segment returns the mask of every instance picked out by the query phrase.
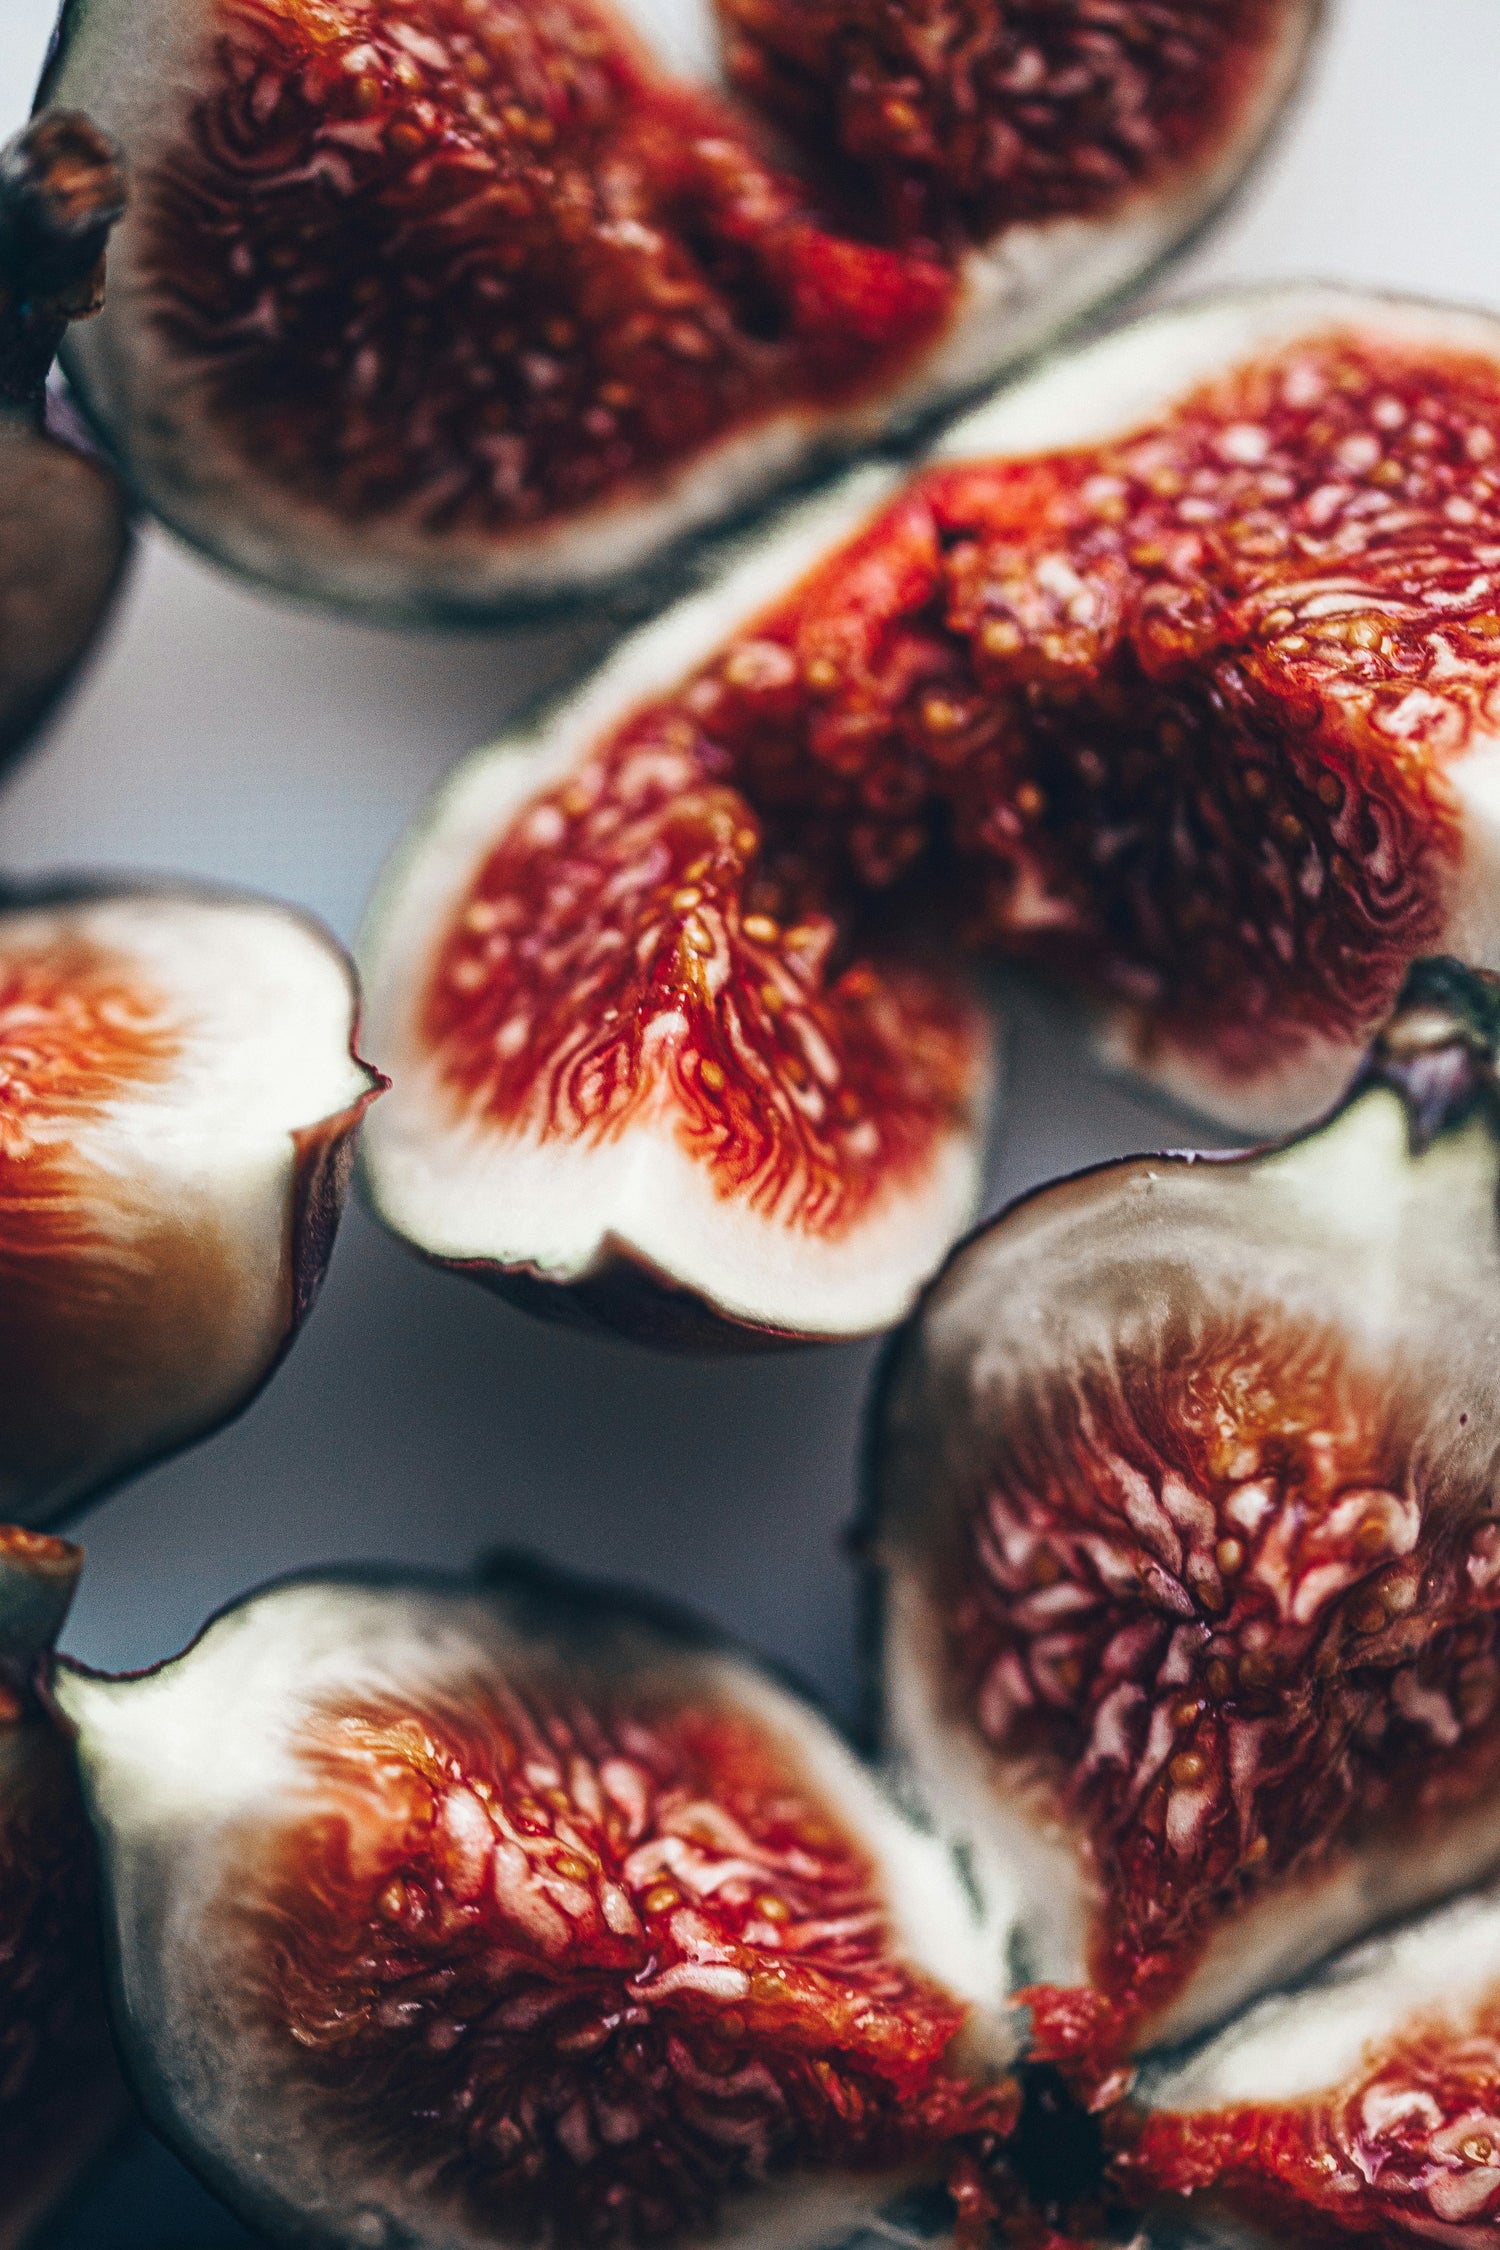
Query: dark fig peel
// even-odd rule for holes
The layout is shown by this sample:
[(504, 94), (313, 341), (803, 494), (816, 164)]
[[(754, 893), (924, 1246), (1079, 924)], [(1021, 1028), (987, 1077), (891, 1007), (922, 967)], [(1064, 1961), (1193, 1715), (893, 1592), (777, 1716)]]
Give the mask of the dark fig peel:
[[(119, 138), (137, 176), (106, 319), (67, 353), (70, 374), (146, 502), (213, 555), (286, 590), (400, 618), (482, 617), (610, 588), (639, 603), (641, 573), (816, 462), (915, 421), (1033, 351), (1171, 255), (1235, 187), (1296, 82), (1318, 12), (1316, 0), (1158, 0), (1100, 12), (1085, 0), (1052, 0), (1039, 31), (1000, 0), (970, 0), (946, 28), (916, 1), (821, 11), (647, 5), (567, 0), (80, 0), (65, 7), (44, 100), (87, 105)], [(905, 67), (916, 47), (926, 56), (920, 88)]]
[(288, 909), (242, 895), (189, 889), (103, 888), (9, 894), (0, 904), (0, 1495), (12, 1515), (45, 1523), (219, 1424), (250, 1400), (277, 1363), (317, 1292), (339, 1214), (357, 1126), (380, 1081), (352, 1052), (357, 995), (348, 964), (325, 932)]
[(371, 1195), (386, 1222), (428, 1255), (524, 1296), (651, 1333), (652, 1286), (753, 1337), (861, 1334), (899, 1318), (973, 1206), (992, 1065), (964, 964), (1020, 958), (1070, 982), (1094, 1006), (1111, 1053), (1208, 1112), (1281, 1131), (1336, 1098), (1420, 953), (1445, 949), (1481, 966), (1500, 959), (1500, 573), (1500, 325), (1482, 316), (1322, 287), (1229, 294), (1157, 315), (1025, 381), (958, 425), (910, 479), (867, 467), (744, 544), (699, 593), (623, 643), (573, 696), (468, 762), (442, 791), (384, 879), (365, 938), (373, 1049), (398, 1082), (367, 1141)]
[(424, 2244), (827, 2243), (879, 2236), (923, 2183), (967, 2186), (1016, 2114), (1005, 2032), (973, 2004), (990, 1951), (946, 1851), (905, 1822), (816, 1711), (740, 1653), (647, 1606), (514, 1563), (485, 1583), (352, 1573), (289, 1580), (222, 1614), (178, 1660), (127, 1681), (59, 1671), (106, 1871), (122, 2047), (148, 2113), (184, 2156), (253, 2222), (297, 2241)]
[(0, 151), (0, 765), (17, 755), (65, 688), (101, 625), (127, 560), (130, 531), (119, 479), (101, 458), (82, 448), (46, 399), (47, 379), (58, 345), (70, 324), (96, 316), (103, 301), (104, 245), (125, 204), (124, 178), (116, 148), (87, 117), (61, 109), (35, 121)]
[(0, 1526), (0, 2250), (18, 2250), (122, 2127), (131, 2106), (116, 2065), (105, 2011), (93, 1845), (81, 1806), (71, 1750), (38, 1695), (39, 1676), (68, 1609), (83, 1557), (79, 1550), (51, 1537)]

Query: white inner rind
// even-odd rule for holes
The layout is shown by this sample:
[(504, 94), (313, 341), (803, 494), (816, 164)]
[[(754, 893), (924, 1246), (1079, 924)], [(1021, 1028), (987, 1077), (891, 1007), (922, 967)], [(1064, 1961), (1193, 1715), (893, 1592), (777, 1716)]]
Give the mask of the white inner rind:
[[(328, 1807), (298, 1749), (313, 1714), (353, 1698), (422, 1699), (508, 1673), (520, 1682), (550, 1642), (518, 1602), (432, 1585), (378, 1585), (328, 1577), (277, 1587), (215, 1621), (185, 1655), (152, 1674), (114, 1682), (62, 1669), (57, 1698), (77, 1728), (85, 1792), (102, 1847), (127, 2047), (154, 2121), (248, 2213), (274, 2231), (360, 2250), (473, 2250), (508, 2242), (502, 2211), (481, 2227), (454, 2202), (403, 2177), (382, 2177), (319, 2116), (294, 2043), (276, 2039), (250, 2001), (244, 1967), (226, 1942), (222, 1906), (252, 1896), (259, 1869), (243, 1863), (259, 1839)], [(600, 1678), (685, 1679), (694, 1697), (728, 1703), (784, 1739), (813, 1796), (863, 1845), (882, 1875), (897, 1949), (965, 2001), (983, 1998), (991, 1951), (946, 1849), (906, 1821), (813, 1710), (732, 1652), (684, 1652), (643, 1626), (601, 1626)], [(713, 2240), (728, 2250), (816, 2250), (854, 2236), (906, 2180), (822, 2174), (782, 2180), (734, 2205)], [(590, 1668), (571, 1637), (563, 1652), (575, 1678)], [(1007, 2055), (996, 2025), (986, 2043), (997, 2068)]]
[(1134, 2092), (1150, 2108), (1193, 2113), (1238, 2105), (1273, 2105), (1332, 2093), (1386, 2056), (1404, 2031), (1443, 2024), (1462, 2037), (1486, 2008), (1493, 2008), (1500, 1983), (1500, 1890), (1491, 1885), (1342, 1955), (1311, 1980), (1288, 1992), (1269, 1995), (1214, 2038), (1185, 2055), (1143, 2068)]
[[(126, 1085), (93, 1116), (49, 1120), (43, 1101), (20, 1115), (43, 1153), (61, 1165), (67, 1182), (70, 1249), (53, 1254), (45, 1282), (64, 1311), (52, 1313), (60, 1361), (69, 1355), (65, 1308), (74, 1293), (88, 1316), (94, 1382), (111, 1400), (107, 1415), (69, 1389), (79, 1371), (60, 1364), (53, 1415), (60, 1442), (48, 1463), (20, 1468), (0, 1462), (0, 1508), (21, 1520), (42, 1521), (128, 1467), (211, 1426), (245, 1399), (273, 1364), (291, 1325), (298, 1133), (340, 1118), (368, 1094), (372, 1075), (351, 1053), (356, 1001), (350, 967), (331, 939), (290, 911), (254, 900), (142, 891), (0, 914), (0, 972), (8, 959), (60, 952), (81, 941), (119, 965), (122, 982), (161, 997), (160, 1026), (178, 1050), (157, 1076)], [(26, 1193), (24, 1164), (13, 1177)]]
[(973, 1113), (967, 1129), (944, 1137), (914, 1191), (892, 1189), (843, 1237), (802, 1236), (786, 1219), (720, 1193), (708, 1169), (679, 1146), (676, 1113), (666, 1102), (607, 1143), (520, 1134), (465, 1114), (462, 1096), (445, 1084), (419, 1026), (434, 961), (469, 885), (520, 807), (588, 758), (638, 706), (679, 686), (692, 669), (880, 507), (896, 486), (895, 471), (871, 467), (854, 472), (833, 491), (790, 511), (773, 533), (757, 538), (713, 585), (626, 640), (575, 695), (532, 728), (518, 731), (468, 760), (440, 793), (384, 877), (361, 943), (369, 1052), (395, 1083), (365, 1129), (364, 1160), (370, 1191), (385, 1221), (434, 1256), (532, 1272), (563, 1284), (598, 1276), (622, 1258), (701, 1296), (735, 1320), (801, 1335), (866, 1333), (897, 1320), (977, 1204), (992, 1058), (976, 1020)]
[[(128, 211), (111, 241), (108, 305), (101, 317), (73, 333), (66, 348), (68, 371), (150, 504), (181, 533), (247, 572), (285, 589), (397, 614), (500, 609), (621, 582), (679, 540), (753, 505), (820, 457), (845, 453), (936, 410), (1021, 360), (1169, 255), (1228, 193), (1251, 160), (1299, 75), (1320, 0), (1288, 0), (1280, 37), (1227, 137), (1199, 168), (1172, 176), (1101, 217), (1018, 224), (963, 259), (956, 302), (942, 333), (885, 389), (849, 407), (792, 407), (735, 431), (626, 494), (541, 526), (491, 535), (427, 530), (413, 511), (349, 525), (284, 488), (257, 482), (253, 464), (206, 419), (194, 372), (171, 359), (154, 329), (139, 262), (138, 223)], [(84, 109), (122, 141), (137, 179), (183, 135), (189, 105), (207, 80), (214, 16), (210, 0), (83, 0), (49, 99)], [(720, 73), (712, 12), (698, 0), (674, 0), (665, 11), (628, 0), (624, 13), (669, 68), (714, 82)]]
[[(1489, 1127), (1478, 1120), (1411, 1157), (1403, 1107), (1393, 1093), (1370, 1091), (1315, 1137), (1253, 1160), (1134, 1159), (1041, 1191), (961, 1251), (935, 1287), (894, 1368), (878, 1429), (875, 1546), (885, 1577), (885, 1714), (889, 1752), (939, 1829), (970, 1851), (991, 1918), (1003, 1926), (1012, 1981), (1087, 1982), (1103, 1904), (1083, 1838), (1071, 1832), (1049, 1788), (986, 1745), (971, 1714), (956, 1705), (941, 1573), (963, 1546), (965, 1511), (983, 1500), (987, 1464), (1003, 1446), (1007, 1400), (1091, 1363), (1110, 1367), (1199, 1303), (1230, 1324), (1241, 1314), (1267, 1317), (1293, 1341), (1306, 1330), (1344, 1335), (1357, 1363), (1389, 1368), (1403, 1400), (1426, 1415), (1418, 1438), (1433, 1508), (1447, 1491), (1496, 1488), (1500, 1430), (1491, 1411), (1500, 1345), (1500, 1251), (1495, 1214), (1500, 1155)], [(1175, 1999), (1140, 2030), (1140, 2044), (1186, 2037), (1399, 1910), (1454, 1890), (1500, 1860), (1500, 1804), (1457, 1813), (1445, 1827), (1397, 1822), (1314, 1877), (1271, 1882), (1217, 1928)]]

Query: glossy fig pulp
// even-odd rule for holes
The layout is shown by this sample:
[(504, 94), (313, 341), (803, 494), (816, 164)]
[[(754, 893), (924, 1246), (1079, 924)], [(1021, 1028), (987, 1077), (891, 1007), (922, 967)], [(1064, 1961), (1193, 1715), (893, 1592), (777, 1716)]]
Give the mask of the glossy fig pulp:
[(708, 0), (664, 8), (586, 0), (96, 0), (66, 8), (45, 98), (90, 105), (127, 146), (140, 181), (109, 317), (68, 364), (149, 502), (211, 550), (279, 584), (385, 610), (491, 609), (621, 579), (681, 535), (753, 501), (820, 449), (853, 443), (986, 377), (1166, 255), (1239, 178), (1296, 75), (1315, 10), (1311, 0), (1162, 0), (1104, 11), (1069, 0), (1040, 10), (969, 0), (946, 21), (922, 6), (729, 9), (726, 89)]
[(1065, 976), (1100, 1008), (1115, 1048), (1176, 1091), (1228, 1116), (1286, 1124), (1332, 1100), (1417, 954), (1440, 943), (1482, 963), (1494, 958), (1500, 587), (1492, 558), (1500, 505), (1500, 327), (1481, 318), (1319, 289), (1220, 299), (1160, 316), (1043, 374), (961, 425), (908, 483), (867, 470), (756, 541), (703, 593), (624, 645), (572, 700), (459, 771), (387, 878), (368, 936), (374, 1046), (399, 1081), (370, 1138), (370, 1182), (382, 1213), (424, 1250), (530, 1293), (552, 1281), (588, 1302), (632, 1263), (741, 1325), (810, 1335), (874, 1328), (901, 1312), (973, 1198), (988, 1053), (961, 959), (1024, 958)]
[(357, 1125), (379, 1081), (352, 1053), (356, 997), (347, 963), (321, 930), (271, 903), (203, 890), (14, 892), (0, 904), (0, 1495), (12, 1514), (43, 1523), (224, 1420), (252, 1396), (278, 1361), (316, 1293), (338, 1219)]
[(904, 1821), (816, 1713), (745, 1658), (642, 1606), (514, 1564), (488, 1586), (333, 1575), (275, 1587), (217, 1620), (177, 1662), (131, 1682), (60, 1676), (110, 1874), (124, 2038), (152, 2117), (254, 2221), (302, 2238), (357, 2243), (820, 2242), (872, 2223), (925, 2182), (969, 2181), (1016, 2115), (1001, 2031), (972, 2005), (986, 1953), (970, 1902), (944, 1851)]
[(78, 1550), (47, 1536), (0, 1525), (0, 2247), (17, 2250), (124, 2123), (129, 2107), (106, 2022), (93, 1849), (69, 1749), (37, 1696), (36, 1673), (66, 1615), (82, 1559)]
[(685, 1621), (511, 1559), (481, 1583), (331, 1574), (271, 1588), (217, 1619), (180, 1659), (134, 1679), (58, 1674), (105, 1863), (123, 2040), (151, 2116), (249, 2218), (295, 2239), (356, 2244), (806, 2245), (1165, 2240), (1437, 2240), (1479, 2250), (1500, 2197), (1500, 1610), (1500, 982), (1443, 960), (1419, 965), (1346, 1103), (1314, 1133), (1247, 1157), (1130, 1159), (1037, 1191), (958, 1251), (891, 1349), (872, 1418), (865, 1550), (879, 1578), (881, 1725), (893, 1799), (795, 1693)]
[(69, 682), (102, 623), (128, 557), (128, 527), (123, 489), (111, 468), (80, 445), (63, 412), (47, 405), (46, 383), (56, 348), (69, 323), (94, 316), (101, 305), (104, 243), (125, 202), (117, 151), (86, 117), (54, 110), (0, 149), (0, 763), (22, 749)]

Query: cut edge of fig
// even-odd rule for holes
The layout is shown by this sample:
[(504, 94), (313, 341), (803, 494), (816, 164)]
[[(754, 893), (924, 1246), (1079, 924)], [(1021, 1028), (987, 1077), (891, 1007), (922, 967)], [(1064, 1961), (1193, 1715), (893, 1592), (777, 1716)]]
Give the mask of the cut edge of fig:
[[(429, 969), (456, 899), (485, 859), (496, 835), (536, 794), (563, 781), (619, 719), (671, 686), (838, 537), (853, 531), (894, 487), (892, 470), (870, 465), (780, 517), (769, 535), (746, 540), (708, 586), (625, 640), (578, 689), (463, 763), (441, 790), (383, 873), (358, 943), (366, 992), (365, 1039), (393, 1086), (362, 1139), (360, 1174), (376, 1216), (430, 1260), (476, 1278), (531, 1309), (693, 1349), (871, 1334), (900, 1316), (946, 1243), (976, 1207), (993, 1064), (978, 1051), (968, 1130), (947, 1136), (918, 1195), (898, 1192), (833, 1248), (815, 1241), (801, 1253), (781, 1223), (734, 1205), (675, 1144), (673, 1116), (630, 1123), (611, 1149), (555, 1143), (556, 1157), (519, 1135), (503, 1136), (461, 1119), (428, 1058), (416, 1021)], [(493, 1163), (504, 1204), (487, 1176)]]
[[(206, 884), (88, 879), (8, 887), (0, 899), (0, 979), (19, 980), (53, 1026), (51, 1041), (22, 1065), (50, 1073), (36, 1099), (56, 1103), (58, 1121), (43, 1141), (12, 1128), (0, 1209), (1, 1311), (24, 1323), (8, 1351), (8, 1389), (0, 1390), (11, 1512), (47, 1522), (85, 1506), (157, 1460), (197, 1441), (249, 1406), (280, 1363), (316, 1296), (328, 1259), (360, 1123), (385, 1081), (357, 1056), (359, 998), (349, 958), (314, 917), (248, 892)], [(72, 1364), (81, 1354), (90, 1371), (80, 1398)]]
[[(478, 1579), (356, 1566), (279, 1580), (220, 1611), (178, 1658), (118, 1680), (64, 1662), (55, 1670), (54, 1697), (76, 1732), (81, 1774), (104, 1865), (117, 2035), (146, 2114), (188, 2163), (248, 2221), (312, 2240), (358, 2244), (380, 2239), (473, 2244), (521, 2239), (460, 2209), (454, 2193), (369, 2160), (368, 2151), (320, 2137), (326, 2091), (298, 2083), (298, 2049), (245, 2010), (254, 1975), (216, 1913), (259, 1896), (267, 1835), (342, 1818), (335, 1787), (299, 1761), (298, 1738), (351, 1704), (434, 1713), (473, 1707), (486, 1675), (524, 1695), (529, 1673), (603, 1710), (611, 1692), (650, 1729), (679, 1707), (722, 1712), (766, 1742), (870, 1868), (896, 1954), (952, 1998), (975, 2083), (1002, 2071), (1014, 2052), (1014, 2027), (984, 2015), (993, 1955), (965, 1883), (941, 1844), (908, 1821), (799, 1688), (683, 1613), (510, 1554), (488, 1559)], [(895, 2170), (779, 2174), (731, 2198), (704, 2240), (740, 2244), (851, 2242), (933, 2175), (931, 2161), (905, 2161)], [(945, 2233), (945, 2224), (913, 2226), (903, 2212), (903, 2234)]]
[[(1272, 1838), (1268, 1878), (1243, 1878), (1248, 1832), (1236, 1849), (1233, 1903), (1205, 1899), (1136, 1990), (1108, 1947), (1121, 1933), (1124, 1880), (1082, 1798), (1065, 1802), (1070, 1756), (1038, 1715), (1035, 1750), (1006, 1754), (985, 1739), (953, 1636), (966, 1591), (987, 1576), (971, 1530), (994, 1491), (1028, 1490), (1004, 1434), (1029, 1394), (1023, 1459), (1045, 1458), (1048, 1420), (1065, 1397), (1105, 1461), (1115, 1428), (1164, 1428), (1165, 1481), (1179, 1480), (1159, 1368), (1199, 1365), (1191, 1354), (1227, 1312), (1228, 1357), (1200, 1353), (1210, 1387), (1254, 1360), (1256, 1320), (1279, 1332), (1288, 1396), (1297, 1400), (1297, 1345), (1312, 1340), (1311, 1367), (1332, 1365), (1387, 1416), (1387, 1454), (1421, 1463), (1439, 1532), (1445, 1476), (1458, 1543), (1492, 1539), (1484, 1503), (1499, 1439), (1483, 1346), (1500, 1308), (1500, 1099), (1496, 1079), (1496, 980), (1442, 959), (1414, 967), (1397, 1011), (1343, 1104), (1294, 1138), (1250, 1153), (1166, 1154), (1110, 1162), (1028, 1192), (962, 1242), (883, 1355), (866, 1423), (862, 1532), (874, 1719), (902, 1783), (971, 1865), (988, 1912), (1010, 1931), (1006, 1967), (1013, 1988), (1039, 1987), (1043, 2055), (1055, 1991), (1064, 2042), (1055, 2059), (1097, 2069), (1113, 2056), (1197, 2037), (1270, 1986), (1311, 1970), (1379, 1924), (1462, 1891), (1500, 1862), (1482, 1713), (1469, 1782), (1460, 1771), (1424, 1823), (1409, 1794), (1396, 1821), (1335, 1804), (1330, 1845), (1299, 1856), (1300, 1835)], [(1399, 1546), (1302, 1562), (1308, 1636), (1357, 1666), (1355, 1635), (1388, 1631), (1430, 1599), (1401, 1556), (1425, 1553), (1427, 1507), (1408, 1490)], [(1122, 1593), (1117, 1632), (1155, 1633), (1182, 1679), (1144, 1695), (1197, 1698), (1198, 1719), (1263, 1707), (1261, 1680), (1236, 1685), (1230, 1567), (1255, 1580), (1247, 1533), (1224, 1563), (1213, 1602), (1185, 1591), (1170, 1610)], [(1039, 1601), (1071, 1587), (1061, 1504), (1039, 1502), (1012, 1537)], [(1196, 1753), (1193, 1783), (1168, 1781), (1165, 1752), (1136, 1787), (1215, 1785), (1212, 1758)], [(1222, 1688), (1201, 1670), (1221, 1641), (1229, 1651)], [(1127, 1449), (1118, 1492), (1150, 1483)], [(1475, 1627), (1483, 1634), (1482, 1565), (1458, 1563), (1476, 1585)], [(1104, 1673), (1054, 1689), (1063, 1709)], [(1018, 1648), (1032, 1624), (983, 1645)], [(1092, 1502), (1082, 1529), (1113, 1531)], [(1461, 1738), (1440, 1728), (1431, 1756)], [(1327, 1338), (1349, 1359), (1318, 1359)], [(1019, 1618), (1030, 1595), (1004, 1595)], [(1361, 1614), (1372, 1586), (1381, 1616)]]
[[(1323, 0), (1283, 0), (1276, 43), (1230, 132), (1196, 166), (1129, 193), (1111, 214), (1021, 222), (958, 260), (955, 303), (935, 341), (872, 396), (844, 406), (801, 405), (731, 429), (681, 464), (609, 499), (503, 538), (416, 534), (392, 519), (376, 542), (362, 524), (349, 525), (277, 488), (256, 489), (233, 447), (217, 448), (169, 357), (117, 339), (119, 325), (144, 321), (129, 225), (122, 236), (110, 316), (66, 351), (68, 375), (142, 501), (178, 534), (218, 561), (275, 590), (394, 622), (458, 625), (558, 611), (581, 599), (613, 598), (628, 615), (681, 589), (697, 544), (717, 527), (754, 516), (767, 493), (785, 489), (887, 436), (908, 435), (1152, 282), (1212, 223), (1256, 166), (1295, 90), (1324, 18)], [(105, 7), (66, 3), (37, 102), (91, 105), (124, 138), (141, 173), (172, 137), (159, 123), (136, 134), (137, 117), (152, 117), (163, 79), (187, 85), (197, 65), (190, 33), (180, 28), (122, 45), (141, 59), (124, 69)], [(667, 67), (703, 52), (702, 38), (679, 25), (664, 40)], [(660, 28), (627, 8), (630, 29), (653, 47)], [(145, 0), (112, 0), (123, 20)]]

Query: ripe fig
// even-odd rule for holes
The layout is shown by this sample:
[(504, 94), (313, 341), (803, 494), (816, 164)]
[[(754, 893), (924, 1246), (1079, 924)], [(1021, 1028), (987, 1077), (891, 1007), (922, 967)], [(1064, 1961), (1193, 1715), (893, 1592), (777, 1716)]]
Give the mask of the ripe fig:
[(1144, 2067), (1134, 2088), (1133, 2116), (1120, 2121), (1113, 2172), (1130, 2194), (1172, 2216), (1177, 2196), (1195, 2228), (1222, 2239), (1297, 2244), (1350, 2238), (1382, 2244), (1428, 2241), (1473, 2250), (1494, 2242), (1500, 2213), (1500, 1891), (1491, 1885), (1338, 1958), (1293, 1992), (1272, 1995), (1195, 2050)]
[(82, 1552), (52, 1537), (0, 1526), (0, 2250), (16, 2250), (121, 2126), (129, 2107), (106, 2022), (93, 1850), (70, 1751), (39, 1698), (36, 1675), (70, 1607)]
[(1026, 1198), (958, 1250), (891, 1351), (872, 1425), (869, 1542), (881, 1589), (883, 1712), (889, 1748), (939, 1828), (967, 1851), (1019, 1985), (1031, 1985), (1038, 2051), (1066, 2060), (1185, 2037), (1396, 1913), (1455, 1890), (1500, 1861), (1500, 1215), (1500, 982), (1442, 962), (1421, 964), (1346, 1104), (1313, 1133), (1247, 1157), (1138, 1157), (1054, 1184)]
[(1023, 957), (1062, 973), (1097, 1004), (1114, 1051), (1209, 1111), (1280, 1129), (1332, 1101), (1424, 950), (1500, 963), (1500, 321), (1328, 288), (1233, 294), (1162, 313), (1037, 375), (960, 424), (910, 480), (867, 467), (756, 538), (700, 593), (624, 643), (574, 696), (459, 769), (396, 861), (373, 911), (366, 949), (373, 1049), (398, 1082), (367, 1140), (372, 1197), (389, 1224), (428, 1254), (534, 1300), (650, 1327), (643, 1271), (746, 1331), (821, 1336), (873, 1330), (900, 1314), (973, 1203), (987, 1072), (985, 1031), (961, 980), (961, 958)]
[(694, 532), (753, 504), (815, 460), (916, 420), (1034, 349), (1166, 258), (1232, 190), (1296, 81), (1320, 0), (1052, 0), (1042, 9), (966, 0), (937, 20), (926, 2), (728, 0), (727, 88), (710, 0), (86, 0), (67, 0), (43, 100), (87, 105), (122, 140), (138, 179), (105, 320), (68, 349), (67, 368), (142, 496), (174, 527), (231, 565), (282, 588), (394, 617), (489, 616), (611, 586), (639, 600), (641, 574)]
[(634, 2244), (876, 2242), (904, 2211), (903, 2242), (922, 2239), (917, 2187), (946, 2180), (977, 2203), (981, 2165), (1016, 2114), (1005, 2031), (973, 2005), (990, 1957), (967, 1891), (943, 1848), (906, 1822), (814, 1709), (751, 1660), (662, 1610), (511, 1560), (487, 1582), (346, 1573), (292, 1579), (220, 1615), (176, 1661), (126, 1680), (61, 1668), (54, 1691), (73, 1724), (105, 1873), (122, 2051), (150, 2116), (181, 2153), (253, 2223), (298, 2242), (351, 2245)]
[(105, 241), (124, 206), (124, 177), (114, 146), (87, 117), (59, 109), (39, 118), (0, 151), (0, 765), (16, 755), (51, 708), (89, 647), (110, 604), (129, 552), (129, 530), (123, 491), (111, 469), (78, 441), (62, 407), (47, 399), (47, 376), (68, 324), (96, 316), (102, 303)]
[(243, 895), (198, 888), (102, 887), (8, 893), (0, 903), (0, 1500), (13, 1516), (44, 1523), (224, 1421), (252, 1398), (277, 1363), (317, 1292), (337, 1223), (359, 1120), (380, 1082), (351, 1049), (357, 1003), (349, 965), (323, 930), (290, 910)]

